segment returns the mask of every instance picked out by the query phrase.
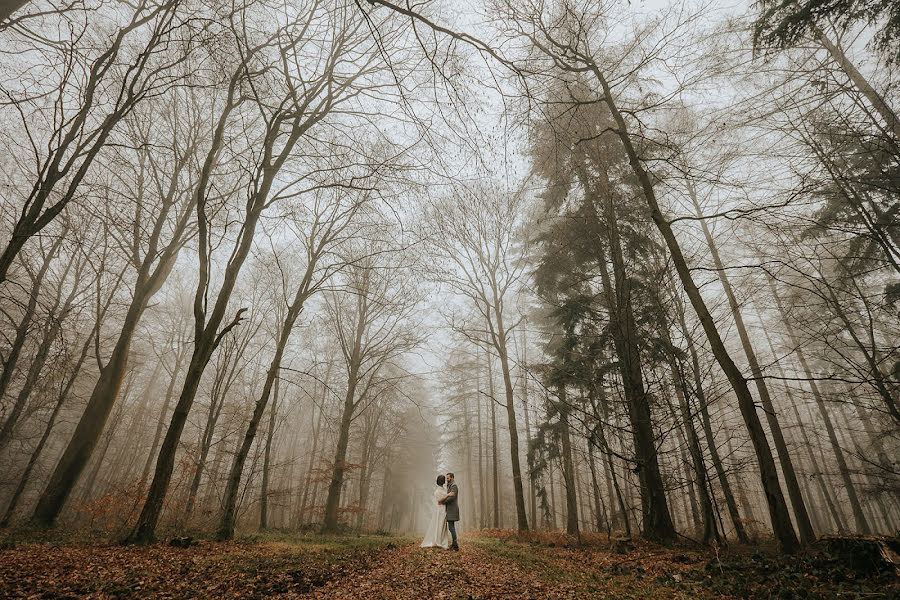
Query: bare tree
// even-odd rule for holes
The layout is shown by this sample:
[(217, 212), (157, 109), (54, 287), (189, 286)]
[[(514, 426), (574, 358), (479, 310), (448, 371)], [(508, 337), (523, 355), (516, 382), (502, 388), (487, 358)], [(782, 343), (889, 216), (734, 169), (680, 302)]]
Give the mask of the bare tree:
[(501, 368), (509, 433), (513, 483), (518, 529), (523, 532), (528, 529), (520, 455), (514, 388), (510, 355), (510, 339), (518, 323), (515, 313), (509, 305), (522, 281), (524, 266), (523, 256), (524, 248), (518, 234), (519, 221), (518, 216), (524, 205), (523, 192), (509, 193), (487, 185), (468, 188), (459, 185), (453, 197), (435, 203), (429, 217), (431, 254), (438, 266), (433, 275), (454, 293), (463, 296), (479, 314), (485, 329), (472, 337), (498, 356)]
[[(192, 181), (192, 162), (200, 131), (190, 120), (182, 126), (176, 119), (159, 129), (149, 113), (135, 114), (127, 139), (138, 149), (132, 154), (126, 150), (121, 159), (122, 172), (112, 176), (119, 179), (110, 185), (110, 189), (121, 190), (121, 208), (130, 218), (123, 222), (111, 217), (112, 204), (107, 204), (105, 209), (109, 224), (108, 233), (123, 252), (124, 258), (134, 273), (130, 302), (115, 344), (105, 364), (101, 365), (99, 376), (80, 420), (37, 505), (32, 519), (35, 524), (48, 526), (54, 523), (92, 454), (114, 405), (127, 370), (131, 345), (141, 320), (152, 298), (161, 288), (174, 267), (179, 252), (191, 235), (192, 196), (182, 187)], [(163, 160), (161, 153), (150, 150), (148, 144), (161, 140), (168, 136), (171, 162)], [(174, 99), (176, 105), (181, 101), (193, 103), (190, 97)]]
[(337, 437), (324, 512), (323, 531), (335, 531), (339, 523), (339, 508), (347, 467), (347, 456), (352, 423), (362, 414), (377, 403), (380, 396), (393, 388), (401, 375), (390, 375), (390, 367), (405, 353), (415, 347), (418, 341), (408, 322), (416, 302), (408, 272), (403, 273), (385, 263), (385, 249), (377, 247), (357, 249), (363, 254), (349, 263), (345, 271), (346, 282), (344, 290), (331, 292), (327, 296), (326, 308), (332, 328), (339, 342), (346, 373), (346, 383), (337, 431)]
[[(188, 54), (169, 55), (156, 51), (176, 36), (183, 23), (178, 0), (142, 0), (132, 7), (127, 21), (106, 41), (101, 31), (94, 31), (94, 20), (85, 28), (78, 18), (63, 11), (57, 15), (64, 25), (58, 31), (71, 31), (75, 40), (64, 40), (40, 48), (36, 56), (49, 61), (38, 68), (50, 69), (51, 65), (62, 64), (62, 68), (40, 84), (56, 96), (49, 114), (45, 116), (44, 89), (5, 90), (5, 95), (19, 115), (29, 143), (22, 154), (34, 160), (32, 166), (22, 165), (22, 170), (29, 178), (30, 189), (0, 255), (0, 283), (6, 280), (10, 267), (27, 242), (55, 219), (78, 194), (95, 161), (124, 118), (148, 96), (156, 94), (180, 75), (176, 66), (190, 58)], [(46, 148), (40, 148), (38, 141), (46, 135), (31, 129), (45, 118), (53, 124)], [(78, 43), (81, 36), (99, 37), (97, 46)], [(99, 53), (81, 56), (82, 49), (100, 47)], [(71, 106), (72, 97), (77, 97), (79, 102)], [(31, 76), (20, 81), (32, 81)]]
[[(303, 165), (292, 162), (297, 144), (341, 105), (350, 102), (361, 92), (369, 76), (379, 69), (379, 56), (370, 52), (371, 44), (362, 34), (362, 25), (349, 8), (330, 12), (314, 3), (257, 46), (250, 40), (238, 40), (241, 57), (234, 71), (223, 111), (217, 124), (213, 144), (195, 191), (199, 237), (198, 251), (200, 274), (194, 305), (195, 328), (194, 349), (183, 387), (157, 461), (156, 471), (138, 523), (131, 537), (133, 541), (145, 542), (153, 539), (174, 466), (176, 450), (203, 373), (212, 355), (224, 336), (241, 323), (243, 310), (238, 311), (233, 319), (222, 327), (237, 278), (252, 247), (257, 227), (264, 211), (280, 198), (275, 187), (279, 173), (287, 166), (303, 169)], [(211, 236), (206, 195), (229, 120), (231, 109), (244, 100), (240, 89), (243, 84), (250, 87), (259, 130), (260, 154), (253, 167), (237, 237), (227, 262), (213, 307), (208, 307), (211, 272)], [(293, 66), (306, 54), (314, 51), (318, 58), (313, 71), (298, 73)], [(264, 86), (259, 78), (268, 75), (270, 68), (277, 68), (280, 78), (278, 85)], [(330, 32), (323, 44), (316, 35), (303, 39), (293, 34), (299, 30)], [(313, 179), (307, 183), (311, 190), (320, 185)]]
[[(232, 465), (225, 493), (223, 514), (218, 533), (219, 539), (229, 539), (233, 536), (236, 518), (237, 496), (244, 465), (251, 448), (274, 386), (278, 380), (286, 348), (296, 322), (309, 298), (319, 291), (342, 266), (342, 262), (334, 257), (335, 247), (349, 237), (359, 235), (358, 228), (354, 228), (357, 215), (371, 197), (371, 193), (366, 191), (357, 192), (340, 190), (338, 197), (327, 190), (314, 194), (308, 213), (295, 221), (294, 235), (298, 237), (305, 251), (305, 268), (301, 273), (292, 298), (288, 289), (289, 276), (279, 262), (278, 266), (282, 273), (282, 292), (286, 309), (277, 334), (274, 356), (267, 372), (260, 397), (256, 404), (241, 445)], [(267, 457), (272, 442), (267, 441)], [(270, 431), (274, 426), (274, 415), (270, 424)], [(348, 182), (347, 187), (351, 187), (354, 183)]]

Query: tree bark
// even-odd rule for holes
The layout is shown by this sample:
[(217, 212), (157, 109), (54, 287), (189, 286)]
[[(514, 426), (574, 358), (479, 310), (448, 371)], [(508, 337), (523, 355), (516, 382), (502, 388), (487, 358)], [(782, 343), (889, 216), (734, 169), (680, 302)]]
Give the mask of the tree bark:
[(487, 520), (486, 516), (487, 510), (486, 498), (487, 494), (487, 488), (484, 469), (484, 452), (482, 415), (481, 384), (481, 365), (476, 365), (477, 377), (476, 404), (476, 423), (478, 438), (478, 467), (479, 489), (479, 528), (484, 529), (487, 525)]
[(206, 367), (223, 337), (242, 322), (244, 309), (239, 310), (232, 321), (220, 331), (239, 274), (250, 251), (258, 222), (270, 199), (270, 191), (279, 172), (299, 139), (329, 111), (319, 112), (305, 120), (303, 110), (294, 115), (279, 150), (274, 151), (276, 140), (282, 137), (283, 118), (268, 120), (256, 179), (246, 202), (247, 211), (223, 274), (221, 285), (211, 312), (207, 313), (210, 278), (209, 224), (206, 203), (212, 173), (224, 145), (225, 132), (231, 112), (244, 100), (238, 89), (246, 73), (246, 64), (241, 64), (231, 75), (226, 101), (216, 123), (209, 152), (205, 158), (198, 183), (193, 192), (198, 228), (199, 281), (194, 298), (194, 348), (181, 392), (160, 450), (153, 479), (143, 508), (129, 540), (138, 543), (149, 543), (155, 539), (156, 529), (173, 471), (179, 442)]
[[(825, 482), (825, 472), (820, 466), (814, 450), (814, 446), (808, 435), (806, 427), (798, 409), (796, 400), (786, 384), (784, 388), (786, 398), (791, 408), (805, 448), (813, 471), (813, 477), (816, 481), (820, 495), (832, 518), (839, 533), (846, 534), (846, 528), (843, 519), (834, 502), (832, 495)], [(777, 358), (777, 354), (771, 337), (765, 328), (763, 332), (768, 344), (772, 356)], [(775, 364), (780, 376), (785, 379), (785, 373), (779, 361), (775, 360)]]
[(499, 484), (499, 453), (496, 414), (496, 403), (492, 363), (492, 357), (487, 352), (488, 366), (489, 392), (489, 399), (491, 422), (492, 472), (492, 493), (493, 509), (492, 514), (493, 522), (493, 526), (496, 530), (500, 528), (500, 507)]
[[(194, 468), (194, 472), (190, 486), (184, 512), (185, 518), (189, 519), (193, 513), (205, 469), (209, 451), (212, 446), (217, 422), (221, 414), (228, 388), (227, 384), (223, 386), (217, 381), (210, 396), (210, 404), (205, 424), (199, 439), (199, 453)], [(229, 377), (226, 372), (223, 377)]]
[(268, 517), (268, 504), (270, 475), (272, 456), (272, 449), (277, 415), (280, 379), (276, 379), (275, 385), (273, 391), (272, 407), (269, 410), (270, 415), (268, 426), (264, 452), (263, 471), (260, 494), (260, 513), (259, 530), (267, 530), (269, 526)]
[(146, 483), (161, 439), (166, 417), (174, 394), (175, 387), (183, 358), (185, 353), (183, 347), (179, 346), (176, 355), (171, 376), (166, 392), (162, 408), (158, 419), (150, 449), (142, 471), (142, 474), (140, 479), (141, 487)]
[[(626, 504), (612, 458), (613, 454), (608, 442), (603, 426), (604, 419), (608, 419), (609, 413), (602, 383), (599, 383), (589, 389), (589, 397), (598, 422), (593, 431), (596, 435), (600, 444), (598, 448), (606, 459), (605, 464), (608, 471), (608, 481), (611, 480), (615, 495), (616, 501), (619, 507), (621, 520), (627, 536), (631, 538), (632, 532), (631, 521)], [(600, 399), (596, 398), (599, 393)], [(601, 406), (598, 407), (598, 400)]]
[(217, 533), (218, 539), (223, 540), (233, 538), (237, 507), (237, 499), (244, 467), (273, 389), (277, 389), (277, 382), (285, 350), (297, 318), (302, 310), (303, 302), (307, 299), (305, 286), (301, 286), (293, 303), (289, 308), (284, 322), (281, 327), (274, 357), (269, 367), (260, 397), (256, 404), (242, 442), (232, 464), (224, 495), (222, 516)]
[(514, 391), (508, 354), (507, 337), (509, 333), (505, 327), (504, 318), (500, 305), (501, 294), (497, 288), (496, 282), (492, 280), (491, 285), (494, 299), (493, 308), (495, 320), (493, 324), (489, 322), (489, 326), (494, 344), (499, 356), (506, 400), (505, 405), (507, 416), (508, 433), (510, 442), (510, 452), (515, 506), (517, 519), (517, 528), (519, 532), (528, 530), (528, 522), (525, 504), (520, 459), (517, 419), (514, 400)]
[(594, 451), (594, 442), (590, 438), (587, 445), (588, 453), (588, 461), (591, 477), (591, 485), (594, 503), (595, 521), (595, 526), (598, 533), (605, 530), (608, 538), (611, 536), (611, 529), (609, 520), (601, 492), (598, 480), (596, 466), (596, 459)]
[(466, 493), (469, 500), (466, 504), (469, 508), (468, 518), (473, 525), (477, 522), (476, 511), (474, 479), (474, 474), (472, 459), (472, 446), (471, 427), (469, 409), (469, 398), (463, 397), (461, 400), (463, 407), (463, 415), (465, 447), (466, 489)]
[[(526, 332), (523, 328), (521, 335), (522, 347), (522, 367), (521, 371), (522, 383), (522, 398), (524, 422), (526, 435), (526, 449), (530, 449), (532, 442), (532, 436), (529, 412), (529, 403), (528, 396), (529, 388), (528, 384), (527, 359), (527, 337)], [(538, 526), (536, 488), (532, 465), (528, 463), (530, 521), (535, 528)]]
[(141, 317), (150, 298), (149, 289), (139, 284), (136, 288), (116, 344), (107, 363), (102, 369), (86, 406), (71, 438), (56, 466), (43, 493), (38, 501), (32, 519), (33, 524), (40, 527), (48, 527), (53, 525), (87, 464), (101, 436), (119, 393), (126, 373), (131, 343)]
[[(0, 430), (0, 453), (4, 450), (12, 438), (13, 431), (42, 373), (51, 349), (61, 329), (63, 322), (69, 313), (76, 295), (79, 289), (78, 285), (82, 271), (81, 264), (77, 266), (74, 278), (74, 282), (68, 295), (63, 302), (58, 293), (53, 306), (49, 309), (47, 318), (48, 322), (44, 329), (43, 335), (29, 367), (28, 373), (24, 382), (18, 393), (8, 416)], [(69, 261), (61, 277), (60, 288), (65, 280), (73, 263)], [(0, 392), (0, 399), (4, 396)], [(62, 307), (58, 306), (62, 302)]]
[(300, 525), (305, 524), (306, 512), (307, 512), (309, 493), (313, 471), (317, 454), (320, 432), (323, 418), (324, 408), (328, 390), (328, 382), (330, 378), (332, 363), (329, 362), (326, 372), (323, 384), (323, 391), (318, 416), (315, 422), (313, 434), (313, 439), (303, 486), (304, 488), (301, 501), (298, 520)]
[(355, 371), (351, 371), (351, 378), (343, 405), (341, 419), (339, 423), (337, 444), (335, 451), (331, 478), (326, 499), (323, 526), (323, 531), (332, 532), (338, 530), (339, 520), (339, 508), (346, 465), (346, 458), (349, 441), (349, 435), (355, 404), (354, 400), (357, 383), (354, 379)]
[(712, 499), (709, 493), (709, 485), (705, 463), (698, 435), (694, 426), (695, 415), (690, 410), (683, 388), (683, 382), (680, 371), (672, 364), (674, 371), (671, 376), (676, 377), (676, 395), (684, 428), (687, 434), (689, 450), (696, 479), (696, 488), (700, 500), (703, 528), (703, 542), (708, 543), (714, 540), (718, 541), (718, 532), (716, 526)]
[(569, 422), (569, 408), (567, 404), (566, 390), (564, 386), (559, 386), (560, 399), (558, 404), (559, 408), (560, 436), (562, 450), (563, 474), (566, 491), (566, 509), (567, 513), (566, 532), (570, 535), (579, 535), (578, 505)]

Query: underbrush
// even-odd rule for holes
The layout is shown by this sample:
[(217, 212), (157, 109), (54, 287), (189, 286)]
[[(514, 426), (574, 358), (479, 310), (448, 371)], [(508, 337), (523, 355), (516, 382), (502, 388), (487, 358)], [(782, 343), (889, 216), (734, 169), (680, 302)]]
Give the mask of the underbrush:
[(496, 556), (516, 561), (530, 570), (539, 571), (548, 581), (573, 583), (586, 592), (624, 597), (669, 597), (690, 596), (696, 598), (832, 598), (837, 597), (900, 598), (900, 582), (893, 568), (873, 568), (871, 561), (859, 561), (860, 552), (834, 552), (835, 543), (825, 540), (795, 555), (780, 554), (772, 543), (753, 546), (734, 545), (722, 548), (711, 548), (689, 543), (663, 546), (635, 539), (626, 552), (618, 552), (605, 535), (583, 535), (578, 538), (559, 532), (531, 532), (524, 534), (508, 530), (488, 530), (470, 534), (470, 542)]

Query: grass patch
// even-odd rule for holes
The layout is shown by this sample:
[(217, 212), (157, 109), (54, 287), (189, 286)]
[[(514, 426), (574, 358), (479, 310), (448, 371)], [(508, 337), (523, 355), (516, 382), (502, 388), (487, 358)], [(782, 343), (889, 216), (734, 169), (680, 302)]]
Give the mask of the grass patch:
[(555, 583), (564, 582), (572, 582), (580, 579), (572, 573), (559, 567), (545, 554), (536, 549), (531, 545), (513, 540), (494, 537), (476, 537), (468, 541), (494, 556), (514, 561), (529, 570), (539, 572), (542, 578)]

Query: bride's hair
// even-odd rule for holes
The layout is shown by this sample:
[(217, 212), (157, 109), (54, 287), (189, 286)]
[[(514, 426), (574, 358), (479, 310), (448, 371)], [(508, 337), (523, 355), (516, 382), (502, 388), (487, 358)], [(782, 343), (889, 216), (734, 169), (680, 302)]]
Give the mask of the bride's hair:
[(439, 475), (436, 480), (436, 484), (439, 486), (443, 486), (444, 485), (446, 480), (444, 475)]

